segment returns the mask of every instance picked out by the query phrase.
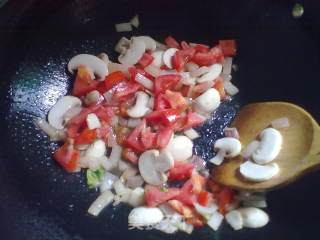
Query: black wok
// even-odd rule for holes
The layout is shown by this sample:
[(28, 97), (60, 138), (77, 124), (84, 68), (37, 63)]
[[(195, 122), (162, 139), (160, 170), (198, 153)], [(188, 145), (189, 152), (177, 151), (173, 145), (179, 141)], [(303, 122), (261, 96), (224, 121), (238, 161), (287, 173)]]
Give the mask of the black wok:
[(264, 228), (255, 230), (247, 229), (235, 232), (226, 224), (216, 233), (207, 228), (196, 230), (191, 236), (181, 233), (174, 235), (167, 235), (154, 231), (127, 230), (127, 216), (130, 209), (122, 205), (115, 209), (108, 207), (97, 219), (86, 214), (87, 209), (98, 193), (87, 188), (83, 174), (67, 174), (52, 161), (51, 152), (57, 147), (56, 143), (50, 143), (48, 139), (33, 123), (34, 117), (43, 117), (59, 97), (67, 93), (72, 83), (72, 78), (66, 71), (65, 66), (70, 57), (78, 53), (88, 53), (97, 54), (103, 51), (113, 55), (113, 46), (122, 34), (117, 34), (114, 29), (114, 23), (127, 21), (137, 12), (141, 18), (141, 27), (125, 36), (144, 34), (161, 40), (170, 33), (178, 39), (194, 42), (201, 41), (212, 45), (215, 40), (233, 38), (238, 41), (238, 55), (235, 60), (240, 69), (233, 76), (234, 83), (241, 89), (240, 93), (232, 102), (224, 104), (212, 121), (210, 137), (205, 136), (197, 142), (195, 151), (206, 158), (210, 156), (209, 148), (200, 147), (211, 142), (220, 134), (221, 128), (232, 120), (239, 105), (256, 101), (280, 100), (293, 102), (303, 107), (320, 120), (319, 101), (320, 51), (320, 4), (315, 1), (304, 1), (305, 14), (299, 19), (294, 19), (290, 12), (295, 1), (221, 1), (122, 1), (94, 1), (84, 0), (64, 1), (60, 0), (50, 1), (9, 1), (0, 10), (0, 215), (0, 239), (91, 239), (235, 239), (318, 239), (318, 229), (320, 220), (320, 174), (316, 173), (305, 177), (296, 183), (268, 194), (268, 211), (272, 221)]

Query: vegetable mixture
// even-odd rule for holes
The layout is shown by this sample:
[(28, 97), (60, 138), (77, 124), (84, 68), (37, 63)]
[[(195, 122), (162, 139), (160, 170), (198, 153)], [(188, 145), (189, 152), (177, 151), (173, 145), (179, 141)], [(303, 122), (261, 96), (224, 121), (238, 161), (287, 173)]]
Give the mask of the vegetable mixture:
[[(122, 37), (114, 49), (119, 53), (118, 63), (110, 61), (107, 54), (103, 53), (97, 56), (86, 54), (75, 55), (68, 63), (68, 70), (76, 75), (71, 94), (59, 99), (49, 112), (48, 121), (41, 119), (37, 123), (50, 137), (54, 141), (63, 141), (62, 146), (55, 151), (53, 156), (55, 161), (68, 172), (73, 173), (85, 168), (88, 187), (99, 188), (101, 193), (88, 209), (89, 213), (96, 216), (109, 204), (125, 203), (133, 207), (128, 217), (129, 228), (154, 228), (169, 234), (180, 230), (190, 234), (194, 228), (207, 225), (214, 230), (218, 229), (224, 218), (235, 231), (245, 227), (255, 228), (265, 226), (270, 218), (261, 208), (267, 207), (264, 194), (258, 193), (237, 192), (212, 180), (204, 160), (193, 154), (193, 139), (200, 137), (194, 128), (203, 124), (206, 120), (219, 106), (222, 101), (227, 101), (239, 91), (231, 82), (232, 60), (236, 53), (236, 45), (234, 40), (222, 40), (212, 47), (198, 43), (179, 42), (171, 36), (164, 39), (165, 44), (160, 43), (148, 36), (137, 36), (130, 39)], [(214, 145), (215, 157), (210, 160), (213, 164), (220, 165), (225, 158), (230, 158), (241, 154), (241, 145), (238, 132), (233, 128), (225, 128), (225, 138), (217, 140)], [(251, 166), (242, 166), (241, 173), (253, 181), (269, 180), (272, 176), (254, 177), (258, 163), (249, 162)], [(267, 163), (255, 150), (259, 148), (259, 140), (255, 146), (245, 152), (247, 159), (252, 155), (263, 164)], [(277, 135), (277, 130), (270, 128), (261, 133), (261, 138), (271, 135)], [(275, 158), (280, 148), (276, 148), (267, 162)], [(274, 122), (284, 125), (284, 120)]]

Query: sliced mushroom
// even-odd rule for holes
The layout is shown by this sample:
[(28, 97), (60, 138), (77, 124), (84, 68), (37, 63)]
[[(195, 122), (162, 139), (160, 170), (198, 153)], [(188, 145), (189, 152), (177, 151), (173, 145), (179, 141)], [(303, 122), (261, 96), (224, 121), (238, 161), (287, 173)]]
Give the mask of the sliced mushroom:
[(166, 50), (163, 55), (163, 61), (166, 66), (170, 69), (172, 69), (172, 58), (178, 49), (174, 48), (170, 48)]
[(127, 113), (130, 117), (135, 118), (140, 118), (146, 115), (147, 113), (150, 109), (148, 108), (149, 98), (150, 98), (149, 95), (142, 91), (138, 91), (135, 95), (136, 95), (136, 101), (134, 106), (127, 110)]
[(236, 210), (239, 211), (243, 219), (243, 225), (244, 227), (253, 228), (259, 228), (265, 226), (269, 221), (269, 216), (262, 210), (257, 208), (251, 207), (248, 207), (244, 208), (240, 208)]
[(146, 50), (149, 50), (154, 51), (156, 48), (156, 41), (150, 37), (148, 36), (136, 36), (138, 37), (133, 37), (133, 39), (138, 39), (144, 42)]
[(215, 89), (214, 88), (210, 88), (194, 100), (194, 106), (196, 111), (200, 113), (204, 112), (206, 113), (210, 113), (214, 111), (220, 104), (220, 96), (219, 92)]
[(222, 65), (220, 64), (214, 64), (209, 67), (209, 71), (197, 79), (198, 84), (199, 83), (203, 83), (203, 82), (215, 80), (220, 74), (222, 71)]
[(277, 130), (273, 128), (266, 128), (261, 132), (259, 136), (261, 140), (258, 148), (253, 152), (252, 157), (255, 162), (259, 164), (264, 164), (268, 163), (272, 161), (276, 158), (280, 151), (282, 143), (282, 137), (281, 133)]
[(191, 140), (188, 137), (184, 136), (176, 136), (169, 142), (165, 149), (171, 153), (175, 161), (184, 161), (191, 157), (192, 156), (193, 144)]
[(224, 150), (225, 152), (225, 157), (227, 158), (231, 158), (236, 156), (240, 154), (241, 150), (241, 144), (239, 140), (235, 138), (229, 137), (225, 137), (220, 139), (219, 139), (215, 142), (214, 147), (215, 150)]
[(105, 77), (108, 73), (108, 69), (104, 61), (97, 57), (93, 55), (87, 54), (80, 54), (75, 56), (69, 61), (68, 66), (68, 70), (71, 74), (72, 73), (80, 66), (84, 66), (94, 73), (96, 75), (101, 79), (104, 79)]
[(242, 229), (243, 225), (243, 218), (240, 212), (241, 211), (233, 210), (229, 212), (225, 215), (226, 222), (227, 221), (234, 230), (238, 230)]
[(108, 67), (108, 65), (110, 61), (108, 55), (105, 53), (101, 53), (98, 55), (98, 59), (99, 57)]
[(241, 164), (240, 167), (240, 172), (242, 176), (251, 181), (255, 182), (259, 182), (268, 180), (275, 176), (279, 172), (279, 168), (277, 164), (275, 163), (271, 163), (264, 165), (262, 165), (256, 164), (250, 161), (246, 161), (246, 162)]
[(124, 54), (129, 47), (130, 45), (130, 40), (125, 37), (122, 37), (116, 45), (114, 50), (119, 53), (122, 54)]
[(63, 129), (64, 127), (64, 116), (70, 109), (81, 106), (81, 101), (79, 98), (71, 96), (65, 96), (61, 98), (56, 102), (56, 103), (50, 110), (48, 114), (48, 121), (51, 126), (57, 129)]
[(118, 57), (118, 61), (123, 64), (126, 65), (133, 65), (137, 63), (141, 58), (145, 52), (146, 48), (145, 44), (143, 40), (137, 38), (133, 38), (131, 41), (130, 46), (124, 54), (122, 54)]

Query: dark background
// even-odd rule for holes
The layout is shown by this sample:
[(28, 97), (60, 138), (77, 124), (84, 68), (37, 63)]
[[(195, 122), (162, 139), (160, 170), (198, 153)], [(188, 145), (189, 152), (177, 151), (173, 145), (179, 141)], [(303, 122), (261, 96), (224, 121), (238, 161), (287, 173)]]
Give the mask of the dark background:
[[(88, 190), (84, 181), (83, 174), (66, 174), (51, 160), (51, 153), (57, 145), (50, 142), (35, 126), (33, 122), (34, 117), (44, 117), (49, 109), (60, 96), (66, 94), (73, 79), (66, 71), (65, 66), (69, 59), (77, 53), (85, 53), (97, 54), (104, 51), (114, 58), (113, 46), (122, 35), (127, 36), (145, 34), (161, 41), (170, 34), (181, 40), (206, 43), (211, 45), (219, 39), (236, 39), (238, 43), (238, 56), (234, 59), (240, 70), (233, 74), (233, 81), (240, 89), (240, 93), (232, 102), (223, 104), (211, 121), (210, 133), (198, 140), (195, 151), (205, 157), (209, 156), (209, 148), (203, 148), (204, 143), (210, 144), (221, 132), (222, 127), (232, 120), (238, 106), (249, 102), (274, 100), (289, 101), (304, 107), (319, 121), (320, 117), (319, 104), (320, 44), (320, 3), (316, 1), (301, 1), (305, 11), (304, 15), (298, 19), (293, 18), (291, 12), (295, 1), (268, 1), (264, 0), (238, 1), (122, 1), (91, 1), (87, 0), (65, 1), (10, 1), (0, 9), (0, 195), (0, 239), (128, 239), (235, 239), (318, 239), (318, 228), (320, 221), (320, 191), (318, 187), (320, 180), (319, 173), (314, 173), (289, 186), (269, 193), (267, 210), (272, 220), (267, 226), (261, 229), (245, 229), (235, 233), (226, 223), (217, 233), (207, 228), (196, 230), (191, 236), (181, 233), (171, 236), (155, 231), (147, 231), (127, 230), (127, 217), (129, 210), (126, 206), (105, 209), (97, 219), (86, 214), (87, 208), (98, 194), (93, 190)], [(131, 33), (119, 34), (114, 31), (114, 24), (130, 20), (138, 12), (141, 23), (140, 28)]]

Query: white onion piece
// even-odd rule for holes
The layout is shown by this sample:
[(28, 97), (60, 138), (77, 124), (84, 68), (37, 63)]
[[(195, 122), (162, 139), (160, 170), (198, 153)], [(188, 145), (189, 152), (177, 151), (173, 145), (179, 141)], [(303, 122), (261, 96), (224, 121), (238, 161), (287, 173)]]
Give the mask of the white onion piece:
[(243, 158), (247, 159), (250, 158), (253, 153), (258, 148), (260, 144), (260, 142), (256, 140), (255, 140), (251, 142), (247, 145), (247, 146), (243, 151), (241, 154), (243, 157)]
[(204, 160), (200, 157), (196, 155), (194, 155), (187, 161), (191, 163), (195, 166), (195, 168), (196, 170), (202, 173), (203, 173), (204, 170), (208, 170), (206, 168), (206, 161)]
[(143, 178), (139, 175), (135, 176), (132, 176), (128, 178), (126, 182), (126, 186), (132, 189), (134, 189), (142, 186), (144, 182)]
[(178, 229), (181, 231), (186, 232), (184, 233), (190, 234), (192, 233), (194, 228), (193, 225), (189, 224), (188, 225), (185, 221), (181, 221), (178, 225)]
[(101, 96), (99, 92), (96, 90), (94, 90), (90, 92), (85, 96), (84, 101), (84, 102), (87, 106), (94, 103), (98, 103), (99, 101), (100, 99), (101, 101)]
[(144, 189), (140, 187), (138, 187), (131, 191), (131, 192), (130, 196), (128, 200), (128, 204), (134, 207), (140, 206), (144, 204)]
[(116, 134), (114, 132), (113, 128), (110, 128), (108, 129), (109, 133), (108, 137), (107, 142), (108, 147), (115, 147), (113, 146), (117, 145)]
[(117, 195), (120, 196), (125, 194), (127, 190), (126, 191), (126, 186), (123, 184), (121, 180), (118, 180), (114, 182), (113, 187)]
[(223, 69), (222, 74), (228, 75), (231, 74), (232, 68), (232, 63), (233, 59), (230, 57), (226, 57), (224, 60), (223, 65)]
[(126, 23), (121, 23), (115, 24), (115, 28), (117, 32), (128, 32), (132, 31), (132, 27), (131, 22), (124, 22)]
[(239, 211), (243, 219), (243, 225), (244, 227), (253, 228), (259, 228), (265, 226), (269, 221), (269, 217), (263, 210), (256, 208), (251, 207), (247, 207), (245, 208), (240, 208), (236, 211)]
[(199, 69), (199, 65), (197, 65), (197, 64), (192, 62), (188, 62), (185, 66), (187, 71), (190, 72), (192, 72), (198, 69)]
[(114, 198), (114, 196), (112, 192), (108, 190), (106, 190), (100, 195), (99, 196), (91, 205), (88, 210), (88, 213), (94, 216), (98, 216), (99, 214), (103, 209), (104, 208), (112, 202)]
[(156, 48), (156, 43), (154, 39), (153, 39), (149, 36), (139, 36), (135, 37), (132, 37), (131, 40), (136, 39), (143, 41), (145, 45), (145, 49), (148, 50), (154, 51)]
[(157, 50), (161, 50), (164, 51), (168, 49), (168, 48), (165, 44), (159, 43), (161, 42), (156, 41), (156, 48)]
[(163, 57), (164, 51), (155, 51), (150, 54), (154, 57), (152, 58), (154, 58), (152, 64), (153, 65), (159, 68), (163, 65)]
[(87, 150), (90, 145), (91, 144), (78, 144), (80, 145), (76, 145), (75, 148), (78, 150), (82, 151)]
[(128, 180), (128, 178), (135, 176), (136, 176), (137, 172), (138, 174), (138, 169), (134, 167), (130, 166), (130, 167), (124, 170), (121, 176), (121, 178), (124, 182)]
[(152, 97), (154, 96), (150, 97), (148, 104), (148, 106), (147, 107), (151, 109), (155, 108), (154, 107), (154, 97)]
[(139, 83), (146, 88), (150, 90), (153, 90), (154, 84), (150, 79), (139, 73), (137, 73), (135, 77), (135, 81)]
[(103, 96), (107, 103), (111, 103), (112, 101), (112, 96), (113, 96), (111, 91), (108, 91), (104, 93)]
[(118, 145), (114, 145), (112, 148), (111, 152), (110, 157), (109, 156), (111, 163), (112, 161), (113, 166), (117, 166), (119, 162), (121, 159), (122, 147)]
[(130, 45), (129, 49), (125, 52), (125, 54), (119, 56), (118, 59), (119, 62), (125, 65), (133, 65), (137, 63), (141, 58), (145, 52), (146, 48), (145, 44), (141, 39), (133, 38)]
[(197, 131), (195, 131), (192, 127), (191, 129), (185, 130), (184, 133), (186, 136), (192, 140), (193, 140), (200, 137), (200, 136)]
[(173, 216), (171, 215), (177, 214), (175, 210), (166, 202), (163, 203), (158, 206), (158, 207), (163, 213), (166, 217)]
[(96, 141), (92, 143), (86, 151), (85, 155), (89, 157), (98, 158), (102, 157), (105, 154), (106, 150), (106, 146), (104, 141), (100, 140), (96, 140)]
[(226, 137), (232, 137), (238, 139), (240, 138), (239, 134), (236, 128), (231, 128), (227, 127), (224, 129), (224, 133)]
[(136, 118), (129, 118), (127, 122), (127, 127), (131, 128), (135, 128), (137, 126), (141, 123), (141, 119), (139, 118), (134, 119)]
[(129, 49), (130, 44), (130, 40), (125, 37), (122, 37), (118, 42), (116, 45), (114, 50), (120, 54), (123, 54), (127, 49), (128, 47)]
[(228, 212), (225, 216), (226, 221), (227, 221), (234, 230), (238, 230), (242, 229), (243, 225), (243, 220), (242, 216), (240, 212), (236, 210), (235, 210)]
[(135, 27), (136, 28), (138, 28), (140, 23), (139, 20), (139, 16), (137, 13), (130, 21), (131, 25)]
[(232, 95), (230, 96), (236, 95), (239, 91), (239, 89), (229, 81), (225, 81), (224, 84), (225, 92), (226, 90), (227, 94)]
[(216, 212), (217, 211), (218, 207), (215, 203), (210, 204), (209, 206), (205, 207), (197, 203), (195, 203), (194, 206), (197, 212), (201, 215), (205, 217), (209, 216)]
[(151, 64), (144, 68), (145, 71), (154, 77), (157, 77), (161, 75), (162, 70), (156, 66), (152, 64)]
[(197, 82), (200, 83), (202, 83), (208, 81), (214, 81), (221, 73), (222, 69), (222, 65), (220, 64), (214, 64), (209, 67), (209, 72), (208, 72), (204, 74), (198, 78), (197, 77)]
[(187, 93), (187, 97), (190, 98), (192, 97), (193, 91), (195, 85), (190, 85)]
[(87, 116), (86, 121), (88, 128), (88, 129), (92, 130), (93, 129), (100, 128), (101, 126), (100, 120), (99, 119), (95, 113), (89, 113)]
[(113, 187), (113, 183), (118, 180), (119, 180), (119, 177), (107, 171), (104, 174), (104, 175), (99, 187), (101, 193), (102, 192), (103, 192), (107, 190), (111, 190)]
[(66, 137), (66, 132), (63, 130), (59, 130), (51, 126), (46, 120), (42, 119), (38, 119), (37, 121), (36, 119), (36, 125), (43, 131), (48, 135), (51, 141), (60, 141), (65, 139)]
[(165, 219), (163, 220), (154, 226), (154, 229), (156, 229), (167, 234), (172, 234), (178, 231), (178, 227), (174, 226), (170, 221), (169, 219)]
[(215, 212), (215, 214), (214, 212), (210, 218), (207, 223), (209, 227), (210, 227), (214, 230), (216, 231), (221, 225), (224, 217), (221, 213), (217, 212)]
[(287, 117), (283, 117), (283, 118), (274, 119), (271, 123), (271, 125), (272, 127), (277, 129), (286, 128), (290, 126), (289, 119)]
[(82, 108), (81, 106), (76, 106), (74, 107), (69, 109), (63, 116), (63, 123), (64, 125), (68, 123), (72, 118), (76, 116), (81, 112)]
[(196, 82), (196, 80), (193, 76), (192, 78), (189, 72), (183, 72), (179, 74), (183, 77), (182, 78), (180, 82), (185, 85), (194, 85)]
[(193, 71), (191, 71), (190, 75), (193, 77), (199, 77), (209, 72), (210, 68), (209, 70), (209, 67), (203, 66)]
[(175, 54), (177, 50), (178, 52), (178, 49), (174, 48), (170, 48), (166, 50), (163, 55), (163, 61), (166, 66), (170, 69), (172, 69), (172, 58)]
[(232, 75), (230, 74), (225, 75), (227, 74), (221, 74), (221, 76), (224, 82), (231, 81), (232, 79)]
[(131, 164), (129, 162), (125, 161), (124, 161), (120, 159), (118, 163), (118, 169), (121, 173), (122, 172), (129, 168), (132, 168)]

